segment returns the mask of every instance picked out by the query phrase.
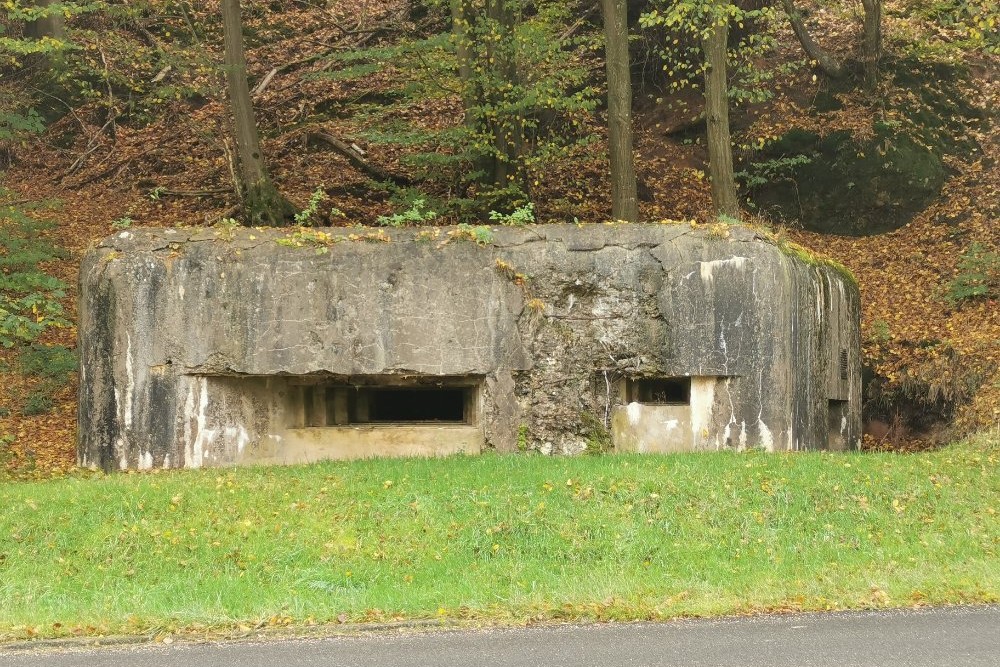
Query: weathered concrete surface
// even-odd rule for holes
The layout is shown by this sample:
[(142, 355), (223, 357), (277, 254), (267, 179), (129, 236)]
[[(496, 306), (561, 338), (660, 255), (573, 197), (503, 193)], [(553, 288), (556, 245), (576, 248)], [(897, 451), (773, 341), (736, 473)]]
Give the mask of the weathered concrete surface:
[(615, 407), (612, 411), (611, 423), (613, 441), (617, 450), (622, 451), (644, 453), (669, 453), (691, 451), (695, 440), (690, 421), (692, 409), (690, 405), (643, 405), (637, 402), (633, 402), (626, 405)]
[[(644, 452), (755, 447), (778, 450), (855, 446), (860, 436), (859, 295), (853, 283), (831, 267), (806, 264), (740, 228), (723, 240), (683, 225), (558, 225), (495, 229), (488, 245), (448, 237), (447, 231), (392, 230), (390, 242), (359, 241), (357, 230), (324, 230), (339, 241), (330, 246), (278, 244), (288, 233), (275, 230), (130, 230), (111, 237), (86, 255), (81, 272), (80, 336), (81, 376), (79, 463), (108, 469), (219, 465), (258, 461), (292, 461), (340, 455), (325, 439), (364, 425), (368, 431), (440, 428), (442, 424), (367, 424), (369, 397), (346, 406), (343, 392), (365, 387), (465, 387), (460, 422), (481, 434), (481, 440), (442, 440), (441, 453), (484, 446), (507, 452), (527, 446), (546, 452), (578, 453), (616, 422), (620, 447)], [(642, 378), (680, 378), (691, 385), (674, 429), (659, 428), (664, 406), (635, 402), (619, 388)], [(328, 429), (310, 429), (302, 422), (303, 401), (329, 411)], [(429, 453), (435, 438), (423, 429), (417, 453)]]

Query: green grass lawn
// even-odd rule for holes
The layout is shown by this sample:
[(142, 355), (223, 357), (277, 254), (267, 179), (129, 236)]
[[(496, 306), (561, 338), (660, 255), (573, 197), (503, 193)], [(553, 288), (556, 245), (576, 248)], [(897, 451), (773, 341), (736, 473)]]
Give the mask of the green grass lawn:
[(762, 610), (850, 608), (1000, 600), (1000, 448), (995, 437), (926, 454), (729, 454), (555, 458), (521, 455), (431, 460), (378, 460), (297, 467), (211, 470), (14, 483), (0, 487), (0, 639), (77, 634), (157, 632), (277, 624), (436, 618), (521, 622), (530, 619), (657, 619), (683, 615), (718, 615)]

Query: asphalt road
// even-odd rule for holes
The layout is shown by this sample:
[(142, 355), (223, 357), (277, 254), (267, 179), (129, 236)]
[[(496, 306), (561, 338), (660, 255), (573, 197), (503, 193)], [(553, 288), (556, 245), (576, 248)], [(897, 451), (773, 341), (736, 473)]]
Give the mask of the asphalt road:
[(683, 621), (660, 624), (616, 624), (495, 630), (379, 633), (321, 639), (134, 647), (45, 651), (0, 649), (0, 665), (7, 667), (133, 667), (214, 667), (220, 665), (236, 667), (354, 667), (369, 666), (390, 667), (488, 665), (492, 667), (682, 666), (687, 667), (991, 667), (1000, 666), (1000, 607), (969, 608), (867, 613), (806, 614), (711, 621)]

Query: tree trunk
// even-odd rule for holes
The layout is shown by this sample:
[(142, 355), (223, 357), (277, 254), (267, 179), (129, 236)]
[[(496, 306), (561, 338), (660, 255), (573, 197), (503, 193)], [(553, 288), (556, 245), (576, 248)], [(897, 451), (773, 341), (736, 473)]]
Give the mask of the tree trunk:
[(841, 78), (844, 74), (844, 70), (842, 65), (837, 59), (814, 40), (803, 22), (801, 14), (794, 5), (794, 0), (782, 0), (782, 5), (798, 40), (808, 56), (817, 62), (821, 70), (832, 78)]
[[(60, 12), (56, 12), (49, 15), (27, 23), (25, 27), (26, 36), (35, 39), (40, 39), (44, 37), (62, 38), (65, 32), (65, 28), (63, 16)], [(41, 9), (49, 7), (61, 0), (34, 0), (34, 6)]]
[[(492, 180), (495, 186), (502, 188), (519, 182), (523, 175), (520, 171), (520, 156), (523, 149), (523, 117), (501, 113), (495, 122), (493, 130), (495, 158), (493, 167)], [(492, 52), (488, 52), (488, 66), (504, 81), (514, 85), (519, 79), (512, 40), (514, 31), (515, 17), (505, 0), (487, 0), (487, 17), (496, 24), (499, 31), (498, 41), (493, 45)], [(510, 101), (505, 91), (498, 93), (499, 97), (495, 102), (502, 107), (508, 105)]]
[(864, 26), (863, 49), (865, 89), (870, 94), (874, 93), (878, 85), (879, 79), (879, 68), (882, 46), (882, 0), (862, 0), (864, 11)]
[(463, 107), (465, 112), (465, 126), (472, 127), (475, 123), (475, 119), (471, 110), (475, 100), (475, 93), (471, 90), (473, 75), (473, 60), (470, 40), (468, 33), (472, 14), (468, 5), (468, 0), (451, 0), (452, 30), (452, 36), (455, 43), (459, 78), (462, 88)]
[(226, 73), (230, 103), (233, 117), (238, 168), (237, 172), (245, 216), (251, 225), (274, 226), (284, 226), (291, 223), (295, 209), (278, 191), (269, 177), (261, 147), (248, 85), (246, 61), (243, 44), (240, 0), (222, 0), (221, 4), (223, 19)]
[(708, 147), (713, 206), (717, 215), (725, 215), (735, 218), (739, 218), (739, 208), (734, 175), (729, 120), (729, 109), (727, 75), (727, 60), (728, 20), (721, 25), (715, 25), (713, 30), (701, 41), (706, 61), (705, 90)]
[(637, 186), (633, 150), (632, 105), (632, 92), (629, 53), (627, 16), (627, 0), (600, 0), (604, 20), (606, 43), (606, 64), (608, 84), (608, 104), (610, 159), (612, 194), (612, 219), (633, 222), (638, 221), (638, 207)]
[[(47, 38), (63, 39), (65, 35), (65, 22), (61, 12), (55, 12), (46, 16), (38, 18), (25, 24), (25, 36), (35, 41)], [(43, 72), (53, 73), (57, 70), (62, 70), (64, 63), (61, 53), (50, 51), (31, 54), (26, 56), (23, 61), (24, 66)], [(38, 9), (47, 9), (61, 0), (34, 0), (33, 6)]]

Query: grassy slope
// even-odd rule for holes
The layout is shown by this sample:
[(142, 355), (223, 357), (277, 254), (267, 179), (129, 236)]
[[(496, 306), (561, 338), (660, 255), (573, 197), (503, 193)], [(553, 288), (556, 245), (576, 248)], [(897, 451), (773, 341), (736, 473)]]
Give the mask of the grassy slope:
[(56, 481), (0, 486), (0, 639), (26, 636), (160, 631), (196, 627), (236, 627), (242, 624), (442, 617), (516, 622), (534, 618), (628, 619), (737, 613), (766, 609), (816, 609), (1000, 600), (1000, 473), (1000, 449), (995, 439), (919, 455), (723, 454), (709, 456), (564, 458), (494, 457), (322, 464), (310, 467), (220, 470)]

